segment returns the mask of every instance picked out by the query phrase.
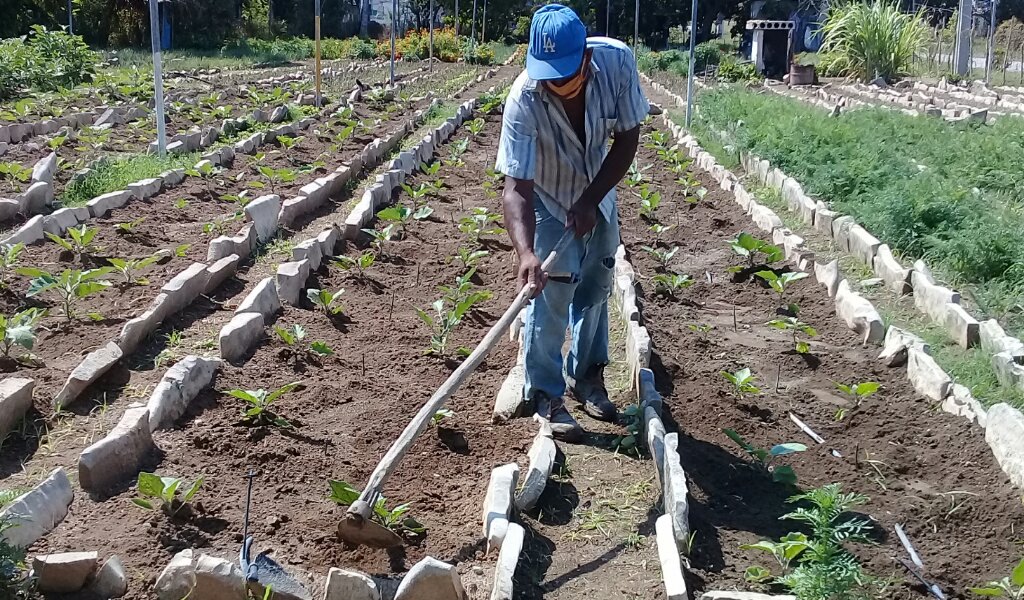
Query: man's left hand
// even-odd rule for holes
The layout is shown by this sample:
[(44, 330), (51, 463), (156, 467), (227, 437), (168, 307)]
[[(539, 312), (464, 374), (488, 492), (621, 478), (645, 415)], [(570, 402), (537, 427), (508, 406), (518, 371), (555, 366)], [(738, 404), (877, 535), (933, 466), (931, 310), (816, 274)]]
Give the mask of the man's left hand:
[(598, 213), (597, 205), (582, 199), (567, 212), (566, 229), (574, 229), (576, 239), (581, 238), (594, 229), (597, 223)]

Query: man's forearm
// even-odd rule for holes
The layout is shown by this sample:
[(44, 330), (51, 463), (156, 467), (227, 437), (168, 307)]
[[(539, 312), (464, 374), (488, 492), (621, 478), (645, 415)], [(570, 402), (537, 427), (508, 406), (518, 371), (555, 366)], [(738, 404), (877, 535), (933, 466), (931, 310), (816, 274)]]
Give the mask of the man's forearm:
[(612, 145), (599, 170), (597, 175), (582, 195), (581, 200), (593, 203), (595, 208), (604, 198), (626, 175), (635, 157), (639, 145), (640, 126), (636, 128), (615, 134)]
[(536, 224), (533, 207), (532, 183), (507, 177), (503, 195), (503, 204), (504, 222), (515, 250), (520, 258), (533, 252)]

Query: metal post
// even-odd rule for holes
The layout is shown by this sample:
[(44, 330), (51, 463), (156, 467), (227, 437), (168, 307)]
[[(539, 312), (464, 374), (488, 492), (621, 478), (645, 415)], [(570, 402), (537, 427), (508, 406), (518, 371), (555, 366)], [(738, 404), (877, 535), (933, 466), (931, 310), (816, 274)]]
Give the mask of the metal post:
[(434, 4), (434, 0), (430, 0), (429, 5), (428, 21), (429, 33), (429, 70), (432, 71), (433, 65), (433, 57), (434, 39), (433, 16), (434, 12), (433, 8)]
[(610, 4), (611, 0), (606, 0), (606, 29), (605, 33), (606, 37), (610, 37), (610, 11), (611, 9)]
[(487, 0), (484, 0), (483, 8), (483, 12), (481, 26), (481, 44), (486, 43), (486, 22), (487, 4)]
[(471, 47), (475, 46), (476, 41), (475, 34), (476, 19), (477, 7), (477, 0), (473, 0), (472, 22), (471, 29)]
[(166, 156), (166, 135), (165, 112), (163, 93), (161, 45), (158, 12), (158, 0), (149, 0), (149, 5), (152, 49), (154, 70), (154, 100), (157, 124), (157, 133), (158, 155), (162, 158)]
[(635, 0), (634, 30), (634, 36), (633, 45), (634, 57), (636, 56), (638, 45), (639, 22), (640, 10), (640, 4), (639, 0)]
[(971, 29), (973, 5), (973, 0), (960, 0), (958, 12), (957, 33), (956, 38), (954, 67), (957, 74), (963, 76), (968, 76), (973, 65), (973, 59), (971, 55)]
[(459, 0), (455, 0), (454, 14), (455, 26), (455, 34), (457, 39), (459, 32), (459, 23), (460, 19), (459, 14)]
[(986, 67), (986, 84), (991, 83), (992, 64), (994, 60), (995, 34), (995, 23), (998, 4), (998, 0), (992, 0), (990, 4), (990, 17), (989, 30)]
[(72, 0), (67, 0), (67, 6), (68, 28), (68, 33), (73, 35), (73, 7)]
[(395, 64), (396, 42), (396, 32), (397, 20), (396, 18), (398, 6), (397, 0), (392, 0), (391, 27), (390, 44), (391, 42), (390, 65), (390, 86), (394, 87), (395, 83)]
[(322, 100), (321, 89), (322, 76), (321, 69), (321, 0), (314, 0), (315, 6), (315, 14), (314, 18), (315, 26), (315, 67), (316, 71), (315, 78), (316, 91), (315, 98), (315, 106), (320, 109)]
[(693, 103), (693, 91), (695, 60), (695, 43), (697, 19), (697, 0), (692, 0), (691, 11), (692, 11), (691, 26), (689, 45), (689, 60), (687, 84), (687, 104), (685, 120), (686, 129), (690, 129), (692, 121)]

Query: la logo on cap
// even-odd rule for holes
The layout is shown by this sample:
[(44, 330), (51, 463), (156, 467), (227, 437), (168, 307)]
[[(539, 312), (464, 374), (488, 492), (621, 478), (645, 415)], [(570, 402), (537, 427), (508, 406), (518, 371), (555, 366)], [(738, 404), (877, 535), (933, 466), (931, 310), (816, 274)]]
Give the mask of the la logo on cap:
[(544, 36), (543, 48), (546, 53), (553, 53), (557, 50), (554, 42), (549, 35), (545, 33)]

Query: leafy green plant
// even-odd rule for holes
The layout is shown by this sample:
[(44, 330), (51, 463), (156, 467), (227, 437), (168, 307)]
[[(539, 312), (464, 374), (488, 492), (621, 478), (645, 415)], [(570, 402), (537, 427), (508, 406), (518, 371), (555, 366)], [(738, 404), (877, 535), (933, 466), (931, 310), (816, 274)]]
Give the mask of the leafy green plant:
[(243, 411), (244, 419), (255, 426), (272, 425), (283, 428), (292, 428), (291, 423), (277, 414), (272, 407), (281, 397), (297, 388), (301, 382), (292, 382), (269, 392), (263, 389), (251, 390), (233, 389), (227, 392), (230, 396), (240, 399), (247, 404)]
[(32, 278), (26, 296), (31, 297), (50, 291), (56, 295), (62, 306), (65, 317), (70, 321), (75, 318), (74, 309), (78, 302), (109, 287), (111, 282), (100, 279), (111, 272), (112, 268), (106, 267), (82, 271), (78, 270), (67, 269), (56, 275), (50, 273), (37, 268), (27, 267), (22, 267), (17, 270), (19, 274)]
[(469, 142), (469, 138), (463, 138), (457, 142), (453, 142), (449, 147), (449, 156), (447, 162), (448, 165), (458, 168), (465, 165), (462, 155), (468, 150)]
[(371, 251), (367, 250), (356, 257), (352, 257), (345, 255), (338, 256), (332, 263), (346, 272), (356, 268), (359, 279), (365, 278), (366, 272), (374, 263), (376, 259), (376, 255)]
[(455, 414), (451, 409), (445, 408), (439, 408), (431, 418), (430, 424), (435, 427), (438, 426), (443, 419), (451, 417)]
[(19, 599), (28, 597), (28, 589), (30, 584), (28, 576), (28, 569), (26, 563), (26, 549), (10, 544), (3, 532), (18, 526), (13, 516), (3, 515), (0, 519), (0, 593), (6, 594), (5, 598)]
[(864, 572), (856, 558), (843, 547), (847, 543), (873, 543), (869, 535), (873, 527), (869, 521), (849, 516), (849, 512), (868, 501), (866, 496), (850, 493), (843, 493), (840, 485), (833, 483), (790, 497), (787, 502), (804, 504), (780, 518), (804, 524), (811, 530), (810, 536), (799, 532), (787, 534), (778, 542), (764, 541), (741, 547), (766, 552), (776, 559), (782, 573), (775, 578), (768, 569), (757, 566), (746, 569), (750, 581), (782, 585), (798, 598), (866, 600), (880, 596), (872, 588), (876, 580)]
[(457, 254), (449, 258), (449, 263), (453, 260), (458, 260), (462, 265), (464, 269), (475, 269), (483, 259), (489, 256), (489, 252), (485, 250), (472, 249), (461, 245), (458, 249)]
[(195, 497), (203, 484), (203, 477), (199, 477), (179, 496), (178, 492), (185, 483), (183, 479), (159, 476), (153, 473), (141, 472), (138, 477), (137, 486), (138, 497), (131, 499), (134, 504), (148, 510), (156, 509), (155, 503), (168, 517), (173, 517)]
[(481, 237), (485, 235), (499, 235), (505, 233), (504, 229), (496, 225), (501, 219), (500, 215), (490, 212), (486, 207), (476, 207), (472, 209), (471, 214), (464, 217), (459, 221), (459, 230), (467, 236), (471, 244), (479, 246)]
[[(289, 183), (294, 182), (298, 176), (298, 172), (294, 169), (285, 167), (275, 168), (268, 165), (257, 165), (257, 170), (266, 180), (273, 193), (276, 193), (277, 186)], [(250, 187), (256, 187), (253, 184), (258, 182), (250, 182)]]
[(675, 227), (671, 225), (667, 226), (657, 223), (652, 223), (649, 228), (650, 231), (655, 234), (655, 238), (660, 241), (660, 236)]
[(213, 186), (216, 182), (218, 176), (223, 170), (209, 161), (204, 161), (199, 162), (191, 168), (185, 169), (185, 174), (191, 177), (195, 177), (202, 180), (207, 190), (208, 198), (215, 198)]
[[(753, 267), (758, 254), (763, 255), (762, 264), (771, 264), (782, 259), (784, 255), (782, 249), (765, 241), (759, 239), (745, 232), (740, 232), (737, 237), (729, 242), (734, 253), (747, 259), (748, 262), (747, 267)], [(744, 266), (736, 266), (729, 269), (732, 272), (737, 272), (742, 270)]]
[(344, 310), (339, 301), (345, 290), (343, 288), (333, 292), (326, 290), (311, 288), (306, 291), (307, 299), (316, 307), (323, 311), (325, 315), (329, 316), (341, 314)]
[(664, 273), (655, 275), (651, 278), (655, 285), (655, 294), (675, 298), (677, 293), (693, 285), (694, 281), (689, 275), (672, 273)]
[(99, 231), (98, 227), (89, 227), (84, 224), (79, 227), (74, 227), (67, 229), (68, 238), (63, 238), (46, 231), (46, 236), (62, 248), (75, 254), (81, 256), (91, 253), (95, 250), (92, 242)]
[(1021, 560), (1011, 571), (1010, 575), (999, 580), (990, 582), (979, 587), (971, 588), (970, 591), (975, 594), (980, 596), (1004, 598), (1008, 600), (1019, 600), (1024, 599), (1024, 560)]
[(484, 290), (474, 289), (474, 285), (471, 280), (475, 273), (475, 268), (471, 268), (464, 274), (456, 278), (454, 285), (448, 286), (439, 286), (439, 290), (444, 294), (443, 299), (447, 302), (453, 305), (459, 305), (467, 303), (471, 306), (489, 300), (494, 295), (488, 290)]
[(642, 184), (639, 189), (640, 201), (640, 206), (639, 211), (642, 217), (649, 219), (654, 219), (655, 212), (661, 203), (661, 193), (654, 191), (648, 184)]
[(315, 341), (310, 343), (308, 347), (303, 347), (303, 343), (306, 337), (306, 333), (305, 328), (298, 324), (295, 324), (291, 327), (286, 329), (279, 326), (274, 327), (275, 333), (281, 341), (291, 348), (296, 361), (307, 355), (317, 359), (322, 359), (335, 354), (332, 348), (322, 341)]
[(433, 212), (433, 208), (426, 204), (415, 210), (405, 206), (395, 205), (382, 210), (377, 213), (377, 217), (382, 220), (393, 223), (398, 224), (403, 238), (405, 237), (407, 224), (414, 220), (418, 221), (427, 219)]
[(761, 469), (772, 477), (774, 482), (796, 485), (797, 477), (792, 467), (785, 465), (773, 466), (774, 460), (779, 457), (807, 450), (804, 444), (793, 442), (778, 444), (767, 450), (756, 447), (749, 443), (733, 429), (724, 429), (723, 432), (749, 455), (756, 460)]
[[(880, 387), (880, 383), (868, 381), (868, 382), (845, 384), (835, 382), (835, 386), (853, 402), (854, 408), (859, 408), (865, 399), (877, 391)], [(839, 408), (835, 414), (835, 421), (842, 421), (846, 415), (846, 408)]]
[(646, 180), (644, 173), (654, 165), (647, 165), (641, 168), (635, 159), (631, 164), (629, 170), (625, 179), (625, 183), (631, 188), (635, 188), (643, 184)]
[(420, 319), (431, 331), (430, 343), (429, 347), (425, 353), (442, 357), (446, 355), (451, 335), (461, 323), (464, 316), (469, 312), (473, 305), (472, 299), (468, 298), (460, 304), (452, 304), (443, 297), (434, 301), (431, 305), (434, 311), (433, 315), (425, 310), (419, 308), (415, 309)]
[(423, 199), (435, 193), (436, 189), (433, 185), (426, 183), (421, 183), (414, 187), (407, 183), (402, 183), (401, 187), (405, 193), (413, 199), (415, 205), (419, 206), (422, 202), (426, 202)]
[(896, 2), (877, 0), (871, 3), (843, 3), (830, 6), (826, 20), (822, 24), (822, 51), (836, 56), (842, 75), (852, 75), (865, 81), (880, 77), (890, 81), (908, 73), (915, 55), (926, 47), (931, 34), (924, 20), (924, 12), (904, 13)]
[(753, 274), (766, 281), (769, 285), (779, 296), (780, 301), (784, 303), (786, 291), (791, 284), (809, 276), (807, 272), (786, 272), (779, 275), (772, 271), (764, 270)]
[(709, 324), (697, 323), (692, 323), (687, 325), (688, 329), (698, 334), (703, 341), (708, 342), (708, 334), (713, 327), (713, 326)]
[(35, 330), (41, 320), (46, 314), (45, 310), (37, 308), (30, 308), (16, 313), (10, 317), (0, 315), (0, 352), (4, 358), (10, 358), (12, 347), (19, 346), (28, 351), (33, 350), (36, 339)]
[(466, 127), (472, 136), (476, 137), (482, 132), (485, 125), (485, 122), (483, 118), (476, 118), (466, 124)]
[(640, 406), (636, 404), (631, 404), (624, 409), (623, 413), (625, 421), (626, 434), (615, 437), (613, 444), (617, 451), (621, 451), (639, 456), (642, 425), (642, 411)]
[(810, 337), (814, 337), (818, 335), (815, 329), (795, 316), (790, 316), (770, 321), (766, 324), (777, 329), (788, 331), (792, 334), (795, 351), (800, 354), (807, 354), (810, 350), (810, 346), (808, 342), (798, 339), (798, 334), (801, 332)]
[(380, 230), (372, 229), (362, 229), (361, 231), (372, 237), (371, 245), (378, 257), (384, 255), (384, 245), (394, 237), (394, 224), (389, 224)]
[[(374, 504), (372, 516), (382, 525), (398, 533), (422, 534), (426, 531), (426, 527), (413, 518), (407, 515), (412, 506), (408, 503), (403, 503), (391, 509), (386, 508), (387, 500), (381, 495)], [(361, 491), (346, 482), (338, 480), (328, 480), (331, 492), (328, 498), (341, 506), (349, 506), (358, 499)]]
[(0, 162), (0, 179), (10, 179), (22, 183), (27, 183), (31, 178), (32, 172), (32, 168), (28, 167), (24, 167), (18, 163), (12, 162)]
[(138, 276), (138, 272), (160, 260), (160, 254), (154, 254), (140, 259), (130, 259), (110, 258), (106, 259), (113, 269), (122, 276), (126, 285), (149, 285), (149, 280)]
[(126, 234), (130, 234), (140, 225), (145, 221), (145, 217), (141, 217), (129, 222), (123, 222), (115, 224), (115, 228), (118, 233)]
[(8, 284), (8, 276), (17, 269), (20, 256), (25, 248), (25, 244), (20, 242), (16, 244), (5, 244), (0, 247), (0, 288), (6, 288)]
[(719, 371), (723, 378), (733, 385), (733, 390), (734, 394), (738, 400), (743, 400), (744, 394), (758, 394), (761, 390), (755, 385), (756, 379), (749, 368), (744, 368), (732, 373), (725, 371)]
[(663, 269), (667, 269), (670, 262), (679, 250), (679, 247), (675, 246), (668, 250), (663, 250), (659, 248), (655, 248), (650, 246), (641, 246), (641, 249), (651, 256), (659, 265)]

